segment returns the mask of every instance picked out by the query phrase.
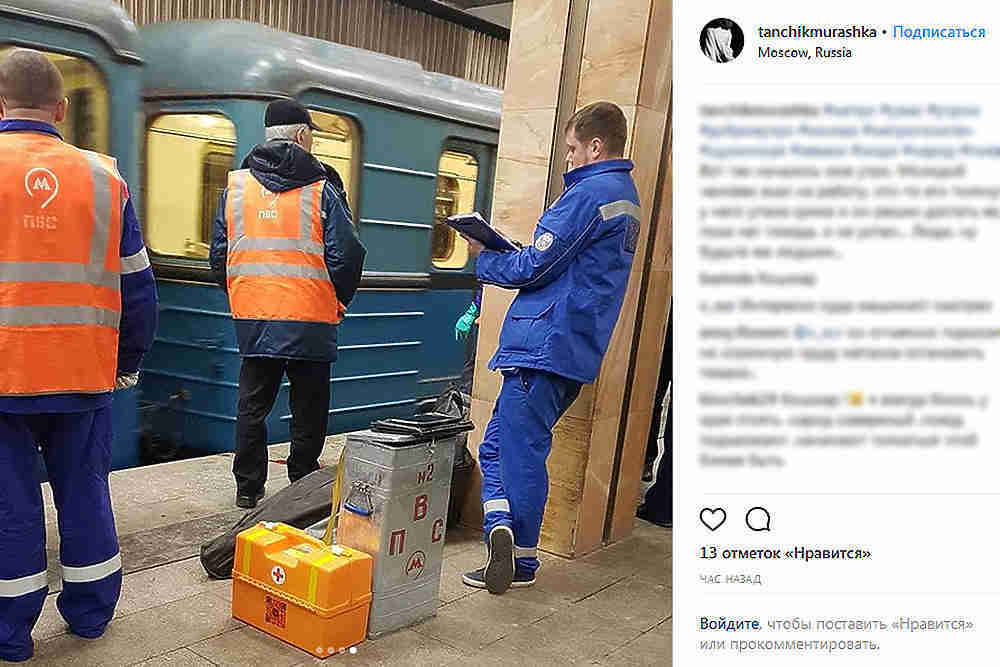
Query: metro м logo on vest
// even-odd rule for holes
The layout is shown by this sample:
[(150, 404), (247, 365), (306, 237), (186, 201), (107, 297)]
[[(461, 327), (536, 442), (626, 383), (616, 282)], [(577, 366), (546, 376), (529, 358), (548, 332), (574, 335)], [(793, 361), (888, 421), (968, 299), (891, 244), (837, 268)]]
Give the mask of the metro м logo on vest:
[(58, 193), (59, 189), (59, 184), (58, 179), (52, 171), (43, 167), (37, 167), (31, 169), (26, 172), (24, 180), (25, 189), (29, 197), (40, 201), (40, 208), (44, 209), (54, 200)]
[(260, 191), (261, 199), (265, 201), (269, 209), (262, 210), (258, 209), (258, 219), (276, 220), (278, 217), (278, 212), (276, 208), (279, 195), (277, 193), (269, 191), (266, 187), (262, 185)]

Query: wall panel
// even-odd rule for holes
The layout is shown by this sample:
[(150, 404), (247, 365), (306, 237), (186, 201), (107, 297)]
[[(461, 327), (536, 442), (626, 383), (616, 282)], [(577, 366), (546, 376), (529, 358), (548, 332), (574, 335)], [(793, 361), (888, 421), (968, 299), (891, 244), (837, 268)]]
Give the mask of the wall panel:
[(496, 87), (503, 87), (506, 69), (507, 40), (399, 4), (390, 0), (119, 0), (138, 25), (188, 19), (240, 19), (262, 23), (281, 30), (323, 39), (417, 61), (427, 70), (452, 75)]

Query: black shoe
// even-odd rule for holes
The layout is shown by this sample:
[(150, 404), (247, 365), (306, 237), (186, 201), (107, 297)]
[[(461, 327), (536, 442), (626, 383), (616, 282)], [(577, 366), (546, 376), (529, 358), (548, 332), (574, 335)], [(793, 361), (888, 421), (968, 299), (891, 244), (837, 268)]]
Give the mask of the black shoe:
[[(482, 589), (487, 589), (485, 577), (485, 567), (480, 569), (464, 574), (462, 578), (463, 583), (471, 587)], [(533, 586), (536, 580), (534, 574), (518, 570), (515, 573), (510, 585), (511, 588), (520, 588)]]
[(514, 547), (514, 537), (511, 528), (504, 525), (494, 527), (490, 532), (488, 543), (488, 560), (483, 572), (483, 579), (488, 590), (493, 594), (502, 594), (509, 588), (512, 582), (515, 570)]
[(638, 506), (636, 513), (636, 517), (640, 519), (654, 524), (664, 528), (670, 528), (673, 523), (669, 520), (661, 520), (655, 517), (651, 516), (646, 504), (643, 503)]
[(255, 495), (243, 494), (237, 494), (236, 501), (236, 506), (245, 509), (251, 509), (256, 507), (258, 503), (265, 495), (264, 490)]
[(653, 481), (654, 477), (653, 472), (653, 467), (655, 460), (653, 461), (647, 461), (644, 467), (641, 479), (644, 482), (648, 482)]

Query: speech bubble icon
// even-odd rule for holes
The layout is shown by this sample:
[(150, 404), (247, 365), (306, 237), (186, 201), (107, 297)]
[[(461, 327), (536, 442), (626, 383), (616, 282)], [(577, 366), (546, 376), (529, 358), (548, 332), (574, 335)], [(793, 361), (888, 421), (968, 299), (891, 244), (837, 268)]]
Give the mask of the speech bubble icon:
[(770, 526), (771, 518), (767, 509), (758, 506), (752, 508), (747, 512), (745, 520), (748, 527), (752, 530), (757, 532), (766, 531), (770, 531)]

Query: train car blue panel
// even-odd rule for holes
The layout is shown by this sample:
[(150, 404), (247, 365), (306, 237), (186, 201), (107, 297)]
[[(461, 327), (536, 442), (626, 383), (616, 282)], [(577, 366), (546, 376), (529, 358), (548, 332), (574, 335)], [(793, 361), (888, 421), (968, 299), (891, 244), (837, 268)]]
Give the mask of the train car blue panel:
[(340, 344), (338, 354), (338, 359), (335, 365), (334, 376), (359, 376), (371, 373), (374, 368), (397, 369), (410, 369), (419, 367), (419, 362), (423, 357), (422, 351), (423, 341), (414, 335), (415, 331), (400, 331), (391, 337), (389, 342), (355, 344), (356, 345)]
[[(202, 369), (203, 378), (215, 380), (238, 377), (241, 363), (238, 349), (234, 346), (200, 346), (180, 340), (158, 337), (156, 345), (149, 355), (144, 366), (144, 374), (168, 377), (172, 374), (189, 375), (191, 369)], [(348, 345), (340, 344), (335, 373), (347, 375), (362, 375), (377, 367), (400, 368), (412, 365), (413, 358), (420, 358), (419, 349), (423, 342), (417, 339), (403, 340), (409, 337), (404, 335), (400, 339), (388, 342)]]
[(459, 381), (464, 363), (465, 340), (455, 341), (454, 327), (455, 321), (466, 311), (474, 296), (474, 291), (465, 289), (428, 290), (425, 303), (429, 312), (433, 312), (434, 316), (428, 317), (425, 328), (428, 352), (423, 362), (419, 391), (421, 398), (438, 395), (450, 385)]
[[(233, 445), (238, 397), (239, 357), (235, 344), (235, 334), (224, 291), (212, 285), (163, 280), (158, 282), (160, 299), (160, 324), (154, 347), (143, 363), (142, 400), (162, 407), (175, 422), (168, 430), (181, 434), (183, 446), (209, 451), (229, 451)], [(424, 357), (421, 351), (427, 334), (425, 313), (414, 302), (420, 290), (360, 290), (338, 331), (340, 347), (338, 361), (333, 365), (329, 432), (334, 433), (363, 427), (374, 415), (405, 414), (413, 410)], [(268, 420), (269, 442), (288, 441), (290, 412), (286, 380)]]
[[(425, 256), (429, 251), (431, 225), (400, 224), (393, 219), (362, 219), (360, 237), (367, 250), (365, 262), (366, 271), (405, 272), (414, 273), (424, 271), (426, 261)], [(413, 249), (424, 249), (424, 253), (418, 254)]]
[(139, 445), (140, 427), (138, 419), (137, 388), (130, 388), (115, 392), (112, 405), (113, 426), (112, 469), (116, 470), (140, 466)]
[[(412, 414), (418, 373), (415, 369), (349, 376), (341, 375), (334, 370), (331, 386), (331, 404), (327, 427), (327, 433), (342, 433), (366, 427), (368, 422), (358, 423), (359, 414), (375, 412), (379, 414)], [(290, 440), (291, 411), (289, 405), (290, 385), (287, 380), (282, 385), (274, 409), (268, 419), (268, 436), (270, 443)]]
[(364, 217), (385, 220), (426, 224), (432, 224), (434, 191), (436, 176), (436, 172), (408, 172), (385, 165), (374, 165), (369, 163), (365, 165), (362, 176), (365, 190), (361, 200)]

